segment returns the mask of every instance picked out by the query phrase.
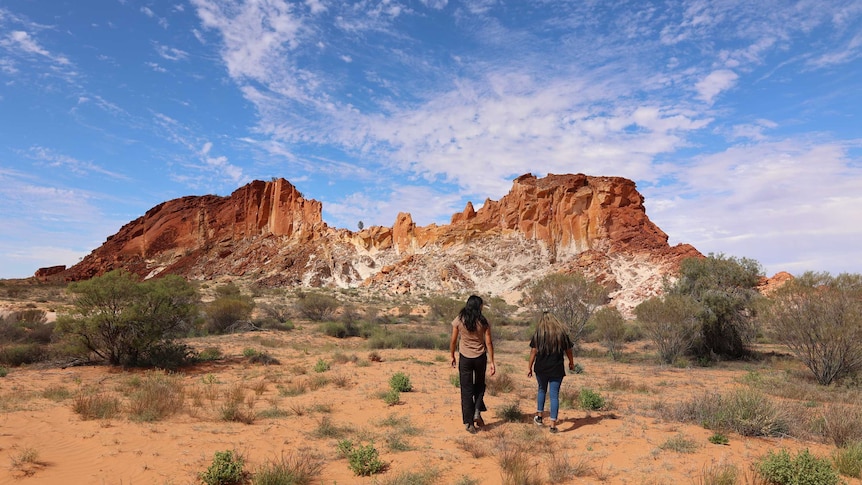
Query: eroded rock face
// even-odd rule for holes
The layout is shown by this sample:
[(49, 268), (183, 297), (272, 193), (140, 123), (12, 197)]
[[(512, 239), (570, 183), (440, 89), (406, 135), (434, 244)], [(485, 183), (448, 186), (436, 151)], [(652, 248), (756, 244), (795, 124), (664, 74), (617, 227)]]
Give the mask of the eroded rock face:
[(323, 223), (321, 203), (304, 197), (285, 179), (252, 182), (228, 196), (189, 196), (161, 203), (124, 227), (76, 265), (63, 273), (68, 280), (86, 279), (121, 267), (145, 277), (174, 273), (198, 280), (223, 276), (242, 276), (268, 286), (309, 286), (354, 287), (362, 285), (394, 293), (452, 291), (474, 291), (504, 296), (518, 293), (533, 280), (552, 272), (582, 271), (610, 289), (617, 305), (625, 310), (659, 290), (663, 276), (675, 273), (682, 258), (702, 255), (690, 245), (668, 246), (668, 236), (647, 218), (642, 197), (631, 180), (614, 177), (593, 177), (580, 174), (551, 175), (541, 178), (528, 174), (516, 178), (510, 192), (498, 201), (488, 200), (476, 211), (471, 202), (446, 225), (417, 226), (408, 213), (399, 213), (392, 227), (373, 226), (357, 232), (332, 228)]

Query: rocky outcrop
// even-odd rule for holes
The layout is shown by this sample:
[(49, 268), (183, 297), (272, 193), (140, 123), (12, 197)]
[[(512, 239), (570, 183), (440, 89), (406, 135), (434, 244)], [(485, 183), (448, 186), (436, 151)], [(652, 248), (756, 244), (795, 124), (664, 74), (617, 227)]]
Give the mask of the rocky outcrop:
[(76, 265), (62, 273), (69, 281), (89, 278), (120, 267), (145, 277), (174, 273), (198, 280), (227, 275), (245, 277), (266, 286), (294, 286), (367, 287), (394, 292), (474, 291), (505, 296), (517, 293), (533, 280), (551, 272), (582, 271), (608, 287), (619, 307), (630, 308), (642, 299), (657, 293), (665, 276), (675, 272), (682, 258), (702, 255), (690, 245), (668, 246), (668, 236), (647, 218), (643, 199), (632, 181), (616, 177), (592, 177), (581, 174), (549, 175), (540, 179), (528, 173), (516, 179), (510, 192), (498, 201), (487, 199), (477, 211), (471, 202), (446, 225), (417, 226), (409, 213), (399, 213), (392, 227), (373, 226), (356, 232), (328, 227), (322, 220), (320, 202), (305, 198), (285, 179), (252, 182), (224, 198), (212, 195), (183, 197), (160, 204), (124, 227)]

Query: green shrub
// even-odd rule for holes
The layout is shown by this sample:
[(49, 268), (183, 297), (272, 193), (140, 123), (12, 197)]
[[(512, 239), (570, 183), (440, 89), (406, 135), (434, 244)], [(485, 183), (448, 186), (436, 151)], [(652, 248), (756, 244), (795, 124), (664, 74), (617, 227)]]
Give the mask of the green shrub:
[(727, 436), (721, 433), (716, 433), (707, 438), (710, 443), (721, 445), (725, 445), (729, 444), (729, 440)]
[(311, 293), (300, 293), (296, 304), (296, 309), (301, 315), (309, 320), (316, 321), (324, 321), (332, 318), (340, 305), (338, 300), (332, 296), (320, 293), (313, 292)]
[(452, 374), (449, 379), (450, 383), (455, 387), (460, 387), (460, 374)]
[(401, 372), (397, 372), (390, 377), (389, 381), (389, 385), (391, 389), (401, 392), (410, 392), (412, 389), (412, 385), (409, 377), (405, 374)]
[(364, 446), (360, 446), (351, 448), (347, 455), (349, 466), (355, 475), (360, 476), (370, 476), (379, 473), (385, 469), (386, 465), (380, 460), (378, 451), (374, 446), (372, 442)]
[(790, 430), (788, 420), (784, 413), (778, 408), (764, 395), (758, 391), (744, 388), (731, 392), (728, 396), (712, 392), (708, 392), (701, 396), (680, 404), (675, 409), (675, 418), (681, 421), (698, 423), (708, 429), (723, 431), (727, 430), (736, 432), (744, 436), (779, 436), (785, 434)]
[(42, 345), (34, 343), (26, 343), (24, 344), (16, 344), (10, 345), (0, 348), (0, 364), (16, 367), (22, 365), (35, 363), (44, 360), (46, 356), (45, 349)]
[(839, 473), (845, 476), (856, 478), (862, 478), (862, 441), (850, 444), (843, 448), (839, 448), (833, 455), (833, 462)]
[(360, 335), (360, 328), (350, 322), (339, 322), (331, 321), (323, 324), (321, 330), (324, 334), (331, 337), (340, 338), (354, 337)]
[(446, 334), (434, 334), (427, 332), (420, 333), (397, 330), (398, 331), (382, 332), (378, 331), (371, 335), (368, 341), (369, 348), (374, 349), (418, 349), (447, 350), (449, 347), (449, 341), (450, 337)]
[(222, 358), (223, 354), (220, 348), (216, 347), (208, 347), (203, 350), (197, 355), (197, 360), (203, 362), (218, 360)]
[(595, 410), (599, 410), (605, 407), (606, 403), (605, 399), (599, 393), (587, 388), (581, 388), (578, 399), (581, 409), (588, 411)]
[(199, 477), (206, 485), (235, 485), (242, 484), (246, 478), (246, 474), (243, 469), (244, 465), (244, 460), (242, 456), (237, 453), (229, 451), (215, 451), (213, 461), (206, 471), (201, 473)]
[(383, 395), (383, 400), (390, 406), (394, 406), (400, 402), (400, 392), (395, 389), (391, 389), (384, 394)]
[(807, 449), (801, 451), (793, 458), (787, 450), (783, 449), (776, 453), (771, 452), (755, 465), (759, 474), (772, 484), (779, 485), (837, 485), (842, 482), (828, 459), (819, 458), (810, 454)]
[(314, 371), (318, 373), (327, 372), (330, 368), (330, 364), (322, 359), (318, 359), (314, 367)]
[(8, 374), (8, 369), (7, 369), (4, 367), (0, 366), (0, 377), (6, 377)]
[(681, 434), (677, 434), (664, 442), (660, 447), (661, 449), (674, 451), (678, 453), (693, 453), (698, 448), (697, 443)]

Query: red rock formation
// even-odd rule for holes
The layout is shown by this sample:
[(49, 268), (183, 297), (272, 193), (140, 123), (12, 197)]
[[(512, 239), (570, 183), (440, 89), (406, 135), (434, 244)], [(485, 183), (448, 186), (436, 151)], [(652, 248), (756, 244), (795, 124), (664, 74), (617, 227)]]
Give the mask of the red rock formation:
[(255, 181), (227, 196), (189, 196), (162, 203), (126, 226), (64, 274), (69, 281), (87, 278), (121, 267), (145, 277), (172, 272), (201, 280), (226, 275), (247, 277), (260, 284), (274, 286), (329, 286), (346, 287), (364, 285), (388, 291), (477, 291), (499, 294), (519, 291), (533, 279), (554, 271), (582, 271), (603, 283), (628, 305), (657, 292), (663, 277), (676, 271), (682, 258), (702, 255), (690, 245), (668, 246), (668, 236), (647, 218), (642, 198), (632, 181), (623, 178), (576, 175), (549, 175), (540, 179), (528, 173), (516, 179), (510, 192), (498, 201), (486, 200), (478, 211), (469, 202), (462, 212), (454, 214), (449, 225), (416, 226), (409, 213), (399, 213), (392, 228), (373, 226), (357, 232), (331, 228), (322, 222), (320, 202), (304, 198), (287, 180)]

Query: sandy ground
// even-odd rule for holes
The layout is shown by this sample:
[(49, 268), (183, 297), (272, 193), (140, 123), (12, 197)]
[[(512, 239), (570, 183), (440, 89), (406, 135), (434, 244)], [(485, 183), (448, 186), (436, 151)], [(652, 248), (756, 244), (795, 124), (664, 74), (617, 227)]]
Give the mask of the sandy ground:
[[(574, 409), (561, 409), (560, 433), (554, 435), (530, 423), (535, 404), (534, 380), (526, 377), (526, 342), (497, 342), (497, 368), (511, 377), (515, 390), (487, 396), (486, 426), (476, 435), (467, 434), (460, 422), (459, 400), (446, 350), (378, 350), (381, 362), (371, 362), (363, 339), (336, 339), (322, 336), (313, 324), (288, 332), (259, 332), (191, 340), (196, 348), (219, 347), (227, 358), (180, 373), (186, 394), (184, 411), (157, 422), (135, 422), (124, 412), (109, 420), (85, 420), (73, 411), (74, 394), (84, 388), (96, 388), (125, 400), (121, 391), (133, 379), (146, 377), (145, 371), (126, 371), (102, 367), (71, 367), (63, 369), (12, 369), (0, 382), (0, 484), (199, 484), (198, 474), (211, 464), (215, 451), (236, 450), (244, 455), (249, 472), (276, 459), (307, 451), (323, 460), (319, 484), (382, 484), (404, 473), (437, 470), (437, 484), (475, 483), (496, 484), (505, 482), (499, 459), (515, 448), (537, 483), (550, 483), (549, 473), (554, 463), (565, 462), (578, 472), (565, 483), (654, 484), (702, 483), (705, 472), (722, 464), (733, 464), (743, 473), (770, 449), (808, 450), (827, 457), (835, 448), (827, 444), (786, 439), (747, 438), (729, 433), (728, 445), (714, 445), (707, 440), (714, 432), (695, 425), (661, 420), (655, 410), (658, 403), (681, 402), (709, 390), (731, 390), (749, 372), (744, 365), (683, 369), (663, 367), (650, 363), (617, 363), (605, 358), (577, 358), (585, 372), (565, 377), (563, 391), (590, 387), (611, 401), (610, 410), (589, 413)], [(336, 447), (340, 439), (374, 444), (389, 467), (377, 477), (356, 477)], [(238, 384), (242, 384), (245, 408), (259, 415), (252, 424), (222, 421), (218, 411), (224, 394)], [(381, 398), (395, 372), (407, 373), (415, 390), (401, 394), (401, 402), (391, 407)], [(266, 352), (280, 361), (278, 365), (251, 364), (241, 356), (247, 347)], [(522, 422), (507, 422), (498, 417), (502, 407), (514, 404), (523, 412)], [(693, 452), (683, 453), (662, 446), (677, 437), (697, 444)], [(43, 398), (46, 389), (68, 389), (70, 398)], [(330, 436), (319, 436), (323, 423), (340, 431)], [(321, 359), (331, 364), (329, 370), (315, 373), (314, 366)], [(304, 385), (308, 390), (297, 394), (284, 391)]]

